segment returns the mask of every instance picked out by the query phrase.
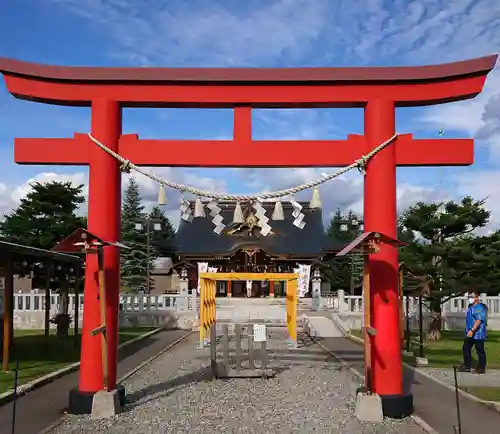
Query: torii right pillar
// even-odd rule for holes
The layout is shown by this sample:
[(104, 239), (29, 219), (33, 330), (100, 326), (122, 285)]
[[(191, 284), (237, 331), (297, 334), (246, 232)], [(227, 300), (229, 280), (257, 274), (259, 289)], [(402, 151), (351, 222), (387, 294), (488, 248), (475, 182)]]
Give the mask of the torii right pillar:
[[(381, 396), (385, 416), (401, 417), (412, 411), (413, 403), (412, 395), (403, 390), (402, 359), (401, 353), (399, 324), (398, 281), (398, 248), (383, 243), (378, 253), (370, 255), (369, 262), (371, 297), (371, 324), (377, 331), (372, 340), (372, 387), (374, 392)], [(396, 146), (389, 145), (371, 159), (366, 168), (364, 202), (364, 219), (365, 231), (380, 232), (397, 240), (396, 165)], [(385, 99), (373, 99), (368, 102), (365, 108), (365, 136), (370, 148), (374, 148), (395, 134), (395, 103)]]

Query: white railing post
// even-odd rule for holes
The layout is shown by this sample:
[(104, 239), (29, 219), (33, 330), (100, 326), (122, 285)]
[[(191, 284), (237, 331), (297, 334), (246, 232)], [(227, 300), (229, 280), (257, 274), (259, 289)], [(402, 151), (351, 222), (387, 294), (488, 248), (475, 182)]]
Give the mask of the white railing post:
[(340, 289), (337, 291), (338, 305), (338, 309), (339, 313), (346, 312), (349, 310), (346, 301), (345, 294), (344, 290)]
[(189, 292), (188, 294), (189, 286), (189, 282), (187, 274), (187, 270), (183, 269), (181, 272), (180, 283), (179, 281), (180, 295), (180, 299), (178, 304), (177, 309), (181, 311), (185, 311), (188, 310), (188, 300)]
[(312, 306), (313, 310), (318, 311), (323, 308), (323, 302), (321, 294), (321, 277), (320, 272), (317, 268), (313, 270), (312, 276)]

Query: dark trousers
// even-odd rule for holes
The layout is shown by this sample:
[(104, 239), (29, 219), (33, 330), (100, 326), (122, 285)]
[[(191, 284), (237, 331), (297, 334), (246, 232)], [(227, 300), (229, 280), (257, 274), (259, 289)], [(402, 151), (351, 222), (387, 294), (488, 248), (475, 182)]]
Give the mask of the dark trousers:
[(475, 346), (476, 351), (478, 359), (478, 368), (486, 368), (486, 358), (485, 345), (484, 347), (485, 340), (466, 337), (463, 344), (463, 356), (464, 366), (471, 368), (472, 360), (472, 348)]

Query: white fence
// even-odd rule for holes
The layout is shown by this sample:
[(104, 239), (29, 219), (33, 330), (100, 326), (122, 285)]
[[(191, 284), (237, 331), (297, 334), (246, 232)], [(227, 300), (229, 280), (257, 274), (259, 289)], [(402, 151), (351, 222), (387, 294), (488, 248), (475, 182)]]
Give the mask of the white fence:
[[(125, 312), (145, 312), (153, 310), (169, 309), (180, 310), (192, 310), (192, 296), (174, 295), (170, 294), (152, 295), (131, 294), (121, 293), (120, 298), (121, 310)], [(322, 296), (324, 307), (350, 313), (363, 313), (363, 303), (362, 296), (354, 296), (346, 295), (341, 291), (327, 295)], [(14, 310), (19, 312), (26, 311), (45, 311), (45, 295), (41, 293), (31, 293), (27, 294), (14, 294)], [(465, 313), (468, 301), (468, 296), (460, 296), (444, 303), (442, 307), (442, 313)], [(500, 316), (500, 296), (483, 296), (480, 300), (488, 306), (489, 317)], [(50, 311), (58, 310), (60, 294), (50, 294)], [(411, 314), (418, 312), (418, 298), (410, 296), (408, 302)], [(69, 312), (74, 312), (75, 297), (72, 293), (69, 297)], [(79, 310), (83, 312), (83, 295), (79, 294)], [(424, 303), (423, 311), (428, 314), (429, 310)], [(0, 295), (0, 310), (3, 301)], [(406, 299), (403, 304), (406, 311)]]
[[(363, 301), (362, 296), (353, 296), (345, 295), (343, 291), (337, 291), (337, 293), (326, 294), (322, 296), (323, 304), (324, 308), (336, 311), (344, 322), (347, 329), (359, 329), (362, 325)], [(468, 304), (468, 295), (463, 295), (447, 301), (442, 305), (443, 328), (447, 329), (456, 329), (465, 327), (465, 314)], [(500, 330), (500, 296), (491, 296), (481, 295), (480, 300), (488, 306), (488, 327), (492, 330)], [(407, 300), (408, 301), (409, 315), (412, 323), (412, 327), (416, 327), (418, 322), (419, 302), (418, 297), (405, 297), (403, 301), (403, 307), (406, 315)], [(423, 311), (425, 327), (428, 327), (429, 323), (432, 318), (429, 307), (424, 302)]]
[[(149, 326), (161, 326), (173, 328), (191, 328), (196, 317), (193, 306), (194, 295), (169, 295), (165, 294), (157, 295), (120, 294), (120, 323), (123, 327), (140, 325)], [(30, 293), (20, 293), (14, 294), (14, 328), (19, 329), (40, 329), (45, 327), (45, 294), (34, 291)], [(49, 314), (52, 319), (58, 313), (60, 304), (60, 294), (52, 293), (49, 299)], [(82, 327), (84, 305), (83, 300), (85, 296), (79, 295), (78, 305), (79, 315), (79, 326)], [(75, 295), (69, 295), (69, 314), (73, 317), (75, 310)], [(3, 301), (0, 295), (0, 316), (3, 311)], [(50, 324), (50, 328), (55, 328), (55, 324)], [(194, 305), (196, 309), (196, 300)]]
[[(125, 312), (145, 312), (153, 310), (169, 309), (180, 310), (192, 310), (191, 296), (187, 297), (179, 295), (150, 295), (120, 294), (120, 300), (121, 310)], [(14, 294), (14, 312), (45, 311), (45, 294), (39, 293)], [(60, 303), (60, 294), (50, 294), (50, 305), (49, 310), (52, 312), (57, 310)], [(74, 312), (75, 306), (75, 294), (69, 294), (69, 313)], [(84, 297), (81, 293), (78, 297), (79, 310), (83, 312), (83, 303)], [(0, 296), (0, 310), (3, 310), (3, 301)]]
[[(362, 296), (356, 296), (344, 295), (342, 291), (338, 291), (337, 295), (323, 296), (325, 307), (332, 309), (338, 309), (339, 311), (354, 312), (362, 313), (363, 309), (363, 300)], [(465, 313), (468, 303), (468, 297), (465, 295), (446, 301), (442, 306), (442, 313)], [(489, 316), (500, 316), (500, 296), (484, 296), (480, 297), (481, 302), (485, 303), (488, 307), (488, 312)], [(418, 312), (418, 297), (408, 297), (408, 302), (410, 314)], [(424, 313), (428, 313), (429, 310), (424, 300), (423, 309)], [(406, 312), (406, 301), (407, 297), (404, 297), (403, 306)]]

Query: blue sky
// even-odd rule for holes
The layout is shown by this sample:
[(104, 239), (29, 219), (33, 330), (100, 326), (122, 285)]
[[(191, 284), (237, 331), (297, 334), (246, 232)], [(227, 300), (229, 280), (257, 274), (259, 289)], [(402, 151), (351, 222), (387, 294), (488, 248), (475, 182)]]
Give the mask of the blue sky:
[[(50, 64), (108, 66), (248, 66), (256, 67), (402, 65), (434, 64), (476, 57), (500, 51), (500, 3), (496, 0), (420, 0), (416, 1), (390, 0), (245, 0), (45, 0), (41, 1), (15, 0), (0, 5), (0, 56)], [(398, 194), (400, 211), (418, 200), (436, 200), (446, 197), (456, 198), (466, 194), (490, 198), (488, 204), (494, 213), (493, 226), (500, 224), (500, 194), (494, 187), (500, 172), (500, 78), (496, 70), (488, 80), (485, 92), (475, 100), (427, 108), (397, 109), (397, 131), (403, 133), (412, 133), (417, 137), (435, 137), (441, 128), (447, 137), (476, 137), (476, 164), (469, 168), (436, 168), (398, 169)], [(57, 107), (15, 100), (0, 83), (0, 157), (3, 163), (0, 175), (0, 212), (8, 212), (28, 190), (32, 179), (64, 179), (86, 183), (87, 175), (85, 168), (29, 166), (18, 166), (13, 163), (13, 137), (71, 137), (74, 132), (87, 132), (89, 128), (89, 109)], [(253, 116), (253, 133), (255, 139), (344, 138), (348, 133), (363, 133), (363, 114), (361, 109), (316, 110), (256, 110)], [(182, 138), (189, 139), (230, 138), (232, 133), (232, 112), (228, 110), (125, 109), (123, 133), (138, 133), (145, 138)], [(184, 169), (154, 168), (163, 177), (209, 189), (248, 193), (290, 187), (319, 177), (326, 169)], [(322, 192), (326, 215), (337, 207), (360, 210), (362, 205), (362, 180), (358, 174), (352, 173), (323, 187)], [(157, 188), (146, 179), (138, 178), (145, 200), (152, 204)], [(174, 199), (167, 208), (174, 221), (179, 220)]]

